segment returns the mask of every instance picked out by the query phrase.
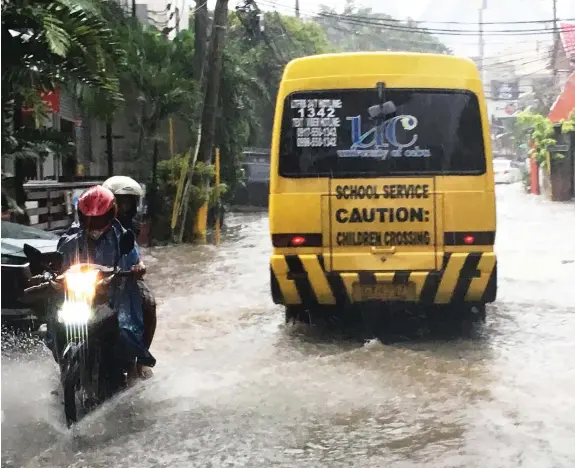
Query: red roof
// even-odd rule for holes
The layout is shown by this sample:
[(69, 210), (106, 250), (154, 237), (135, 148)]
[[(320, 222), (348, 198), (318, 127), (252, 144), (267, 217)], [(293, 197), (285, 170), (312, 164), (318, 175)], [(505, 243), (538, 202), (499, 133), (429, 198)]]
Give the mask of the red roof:
[(549, 119), (554, 123), (559, 123), (563, 119), (567, 119), (571, 112), (575, 111), (575, 72), (572, 73), (563, 90), (554, 103), (549, 113)]
[(575, 60), (575, 22), (562, 22), (559, 27), (560, 29), (560, 36), (563, 47), (565, 51), (566, 56), (571, 60)]

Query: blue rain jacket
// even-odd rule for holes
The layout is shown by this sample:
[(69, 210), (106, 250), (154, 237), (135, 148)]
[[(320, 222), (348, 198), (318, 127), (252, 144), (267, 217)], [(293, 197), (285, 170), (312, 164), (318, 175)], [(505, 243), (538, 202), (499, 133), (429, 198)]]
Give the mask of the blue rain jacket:
[[(135, 278), (129, 277), (115, 278), (109, 289), (109, 298), (111, 307), (118, 312), (118, 317), (121, 334), (120, 348), (123, 356), (131, 360), (136, 358), (141, 365), (154, 366), (156, 361), (143, 344), (143, 334), (144, 330), (142, 302), (139, 289)], [(99, 240), (90, 242), (93, 247), (89, 253), (85, 231), (78, 225), (73, 225), (59, 240), (58, 249), (63, 255), (63, 266), (64, 270), (76, 263), (91, 263), (113, 267), (119, 255), (119, 242), (121, 234), (125, 231), (119, 221), (114, 220), (111, 228)], [(119, 267), (126, 272), (139, 262), (139, 250), (137, 244), (135, 248), (128, 254), (120, 258)]]

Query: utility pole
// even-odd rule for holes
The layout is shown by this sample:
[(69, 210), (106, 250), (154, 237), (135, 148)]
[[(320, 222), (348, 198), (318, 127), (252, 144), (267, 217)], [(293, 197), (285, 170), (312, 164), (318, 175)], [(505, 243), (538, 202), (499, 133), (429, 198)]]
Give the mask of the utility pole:
[(131, 5), (131, 14), (132, 18), (136, 18), (136, 0), (132, 0)]
[(556, 80), (558, 72), (557, 67), (557, 56), (559, 45), (559, 34), (557, 22), (557, 0), (553, 0), (553, 31), (554, 39), (553, 44), (552, 65), (553, 75)]
[[(186, 214), (182, 213), (182, 207), (188, 207), (190, 198), (190, 186), (199, 153), (199, 146), (201, 142), (202, 128), (202, 114), (205, 97), (207, 58), (207, 49), (209, 14), (207, 1), (201, 0), (196, 0), (196, 7), (194, 11), (194, 41), (195, 47), (193, 61), (192, 75), (198, 86), (200, 98), (194, 110), (194, 115), (199, 122), (195, 135), (194, 149), (187, 152), (184, 161), (184, 166), (181, 173), (173, 206), (171, 224), (172, 238), (177, 242), (181, 242), (184, 234), (186, 219)], [(176, 229), (181, 214), (182, 218), (180, 228), (177, 234)]]
[(175, 29), (177, 35), (180, 31), (180, 11), (178, 7), (176, 7), (175, 10)]
[(299, 0), (295, 0), (295, 15), (298, 19), (300, 16), (300, 11), (299, 4)]
[(224, 45), (228, 12), (228, 0), (218, 0), (214, 12), (214, 21), (212, 29), (208, 60), (210, 64), (207, 75), (207, 84), (202, 119), (202, 123), (203, 133), (199, 150), (199, 154), (200, 160), (210, 164), (212, 159), (212, 151), (214, 144), (216, 117), (217, 105), (220, 85), (222, 56)]

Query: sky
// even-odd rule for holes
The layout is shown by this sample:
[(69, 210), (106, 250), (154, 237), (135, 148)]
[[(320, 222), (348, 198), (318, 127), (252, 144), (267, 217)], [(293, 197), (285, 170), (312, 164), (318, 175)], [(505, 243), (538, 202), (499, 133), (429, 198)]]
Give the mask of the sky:
[[(477, 32), (478, 10), (479, 0), (406, 0), (402, 1), (378, 0), (355, 0), (356, 7), (369, 7), (375, 11), (388, 14), (398, 19), (411, 18), (424, 23), (427, 27), (446, 30), (456, 29), (469, 31), (469, 35), (452, 35), (442, 34), (437, 37), (458, 55), (476, 56), (479, 49)], [(552, 41), (552, 33), (528, 35), (514, 36), (491, 33), (488, 30), (518, 29), (542, 29), (542, 24), (524, 24), (516, 26), (498, 25), (485, 25), (485, 57), (507, 53), (512, 55), (515, 48), (518, 55), (529, 49), (531, 56), (524, 55), (526, 62), (537, 55), (535, 43), (548, 44)], [(486, 0), (487, 7), (482, 17), (485, 22), (537, 21), (552, 19), (552, 0)], [(338, 11), (343, 10), (347, 0), (299, 0), (301, 16), (309, 16), (317, 12), (322, 4), (327, 4)], [(264, 11), (276, 9), (282, 13), (293, 14), (295, 10), (295, 0), (255, 0)], [(557, 0), (558, 18), (575, 18), (575, 0)], [(192, 0), (174, 0), (184, 2), (193, 8), (196, 3)], [(234, 8), (239, 0), (230, 0), (230, 9)], [(217, 0), (208, 0), (208, 6), (212, 9)], [(446, 21), (468, 23), (466, 24), (445, 24)]]

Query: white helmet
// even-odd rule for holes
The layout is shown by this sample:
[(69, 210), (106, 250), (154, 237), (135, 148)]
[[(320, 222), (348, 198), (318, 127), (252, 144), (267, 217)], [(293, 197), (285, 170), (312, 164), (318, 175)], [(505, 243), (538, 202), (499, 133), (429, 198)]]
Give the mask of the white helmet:
[(114, 193), (114, 195), (130, 195), (140, 197), (144, 195), (142, 188), (138, 182), (131, 178), (126, 176), (114, 176), (107, 179), (102, 185)]

